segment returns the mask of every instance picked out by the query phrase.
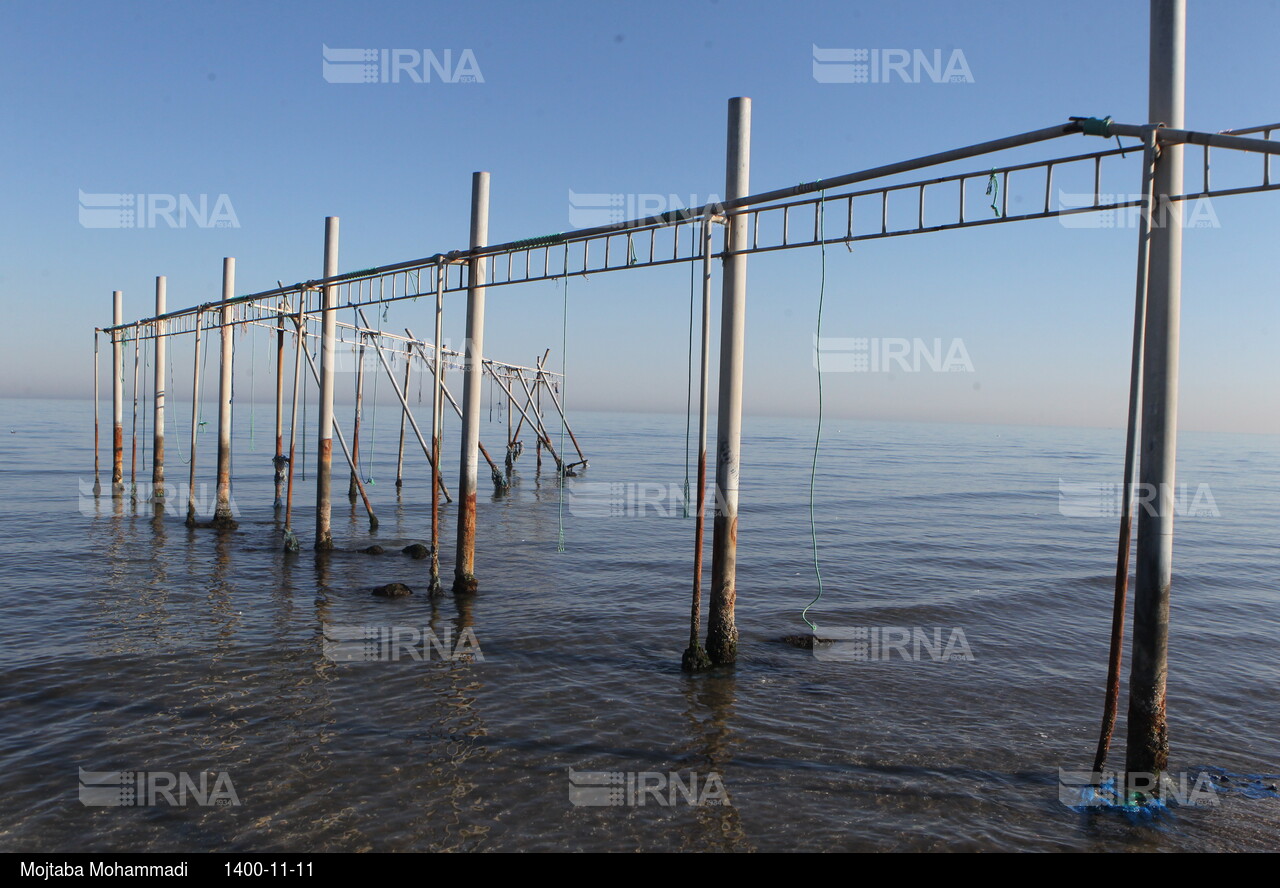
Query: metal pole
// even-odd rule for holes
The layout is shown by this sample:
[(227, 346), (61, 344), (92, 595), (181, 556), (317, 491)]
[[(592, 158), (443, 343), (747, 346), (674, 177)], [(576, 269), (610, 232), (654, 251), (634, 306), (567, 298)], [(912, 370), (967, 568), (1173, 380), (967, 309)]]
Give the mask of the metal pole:
[(357, 333), (360, 339), (360, 343), (357, 354), (356, 388), (355, 395), (355, 409), (353, 421), (352, 458), (354, 467), (350, 476), (348, 496), (352, 504), (356, 501), (358, 490), (359, 444), (360, 428), (362, 419), (363, 377), (364, 337), (362, 333)]
[(711, 262), (711, 220), (708, 214), (704, 219), (702, 231), (702, 274), (703, 278), (702, 297), (702, 324), (699, 411), (699, 449), (697, 477), (694, 568), (689, 646), (682, 656), (682, 669), (689, 672), (702, 670), (712, 665), (710, 659), (699, 643), (701, 615), (701, 591), (703, 564), (707, 463), (707, 440), (709, 397), (709, 365), (712, 271)]
[(434, 348), (436, 363), (433, 382), (432, 401), (432, 433), (431, 536), (430, 593), (437, 594), (442, 591), (439, 570), (439, 528), (440, 524), (438, 487), (440, 483), (440, 457), (442, 450), (443, 412), (443, 384), (442, 341), (443, 297), (446, 269), (445, 265), (438, 265), (436, 277), (436, 304), (434, 338)]
[[(535, 396), (535, 401), (534, 408), (538, 416), (542, 417), (541, 408), (541, 393), (543, 381), (541, 370), (546, 359), (549, 354), (549, 349), (547, 349), (543, 357), (536, 362), (538, 371), (535, 377), (535, 384), (534, 388)], [(542, 465), (542, 455), (541, 436), (535, 433), (536, 443), (536, 457), (535, 474), (540, 472)]]
[[(711, 580), (706, 651), (714, 664), (730, 664), (736, 661), (738, 635), (734, 613), (736, 598), (736, 547), (738, 514), (743, 365), (745, 325), (747, 256), (738, 251), (747, 247), (747, 214), (739, 213), (729, 218), (723, 271), (715, 512)], [(742, 97), (730, 99), (725, 200), (733, 200), (749, 194), (751, 99)]]
[[(153, 393), (153, 472), (152, 476), (153, 498), (157, 511), (162, 510), (166, 499), (164, 469), (165, 407), (166, 335), (167, 321), (157, 320), (155, 326)], [(156, 317), (162, 317), (166, 311), (166, 300), (167, 280), (165, 276), (156, 276)]]
[[(299, 547), (296, 537), (293, 533), (291, 520), (292, 516), (293, 486), (295, 451), (297, 428), (299, 393), (301, 378), (301, 359), (305, 349), (306, 317), (299, 312), (297, 319), (297, 335), (292, 386), (292, 400), (290, 424), (290, 437), (287, 464), (286, 496), (285, 501), (285, 550), (290, 551), (297, 551)], [(300, 293), (300, 308), (305, 299), (305, 294)]]
[(278, 317), (277, 338), (275, 428), (275, 455), (273, 460), (274, 474), (274, 508), (279, 509), (283, 504), (286, 462), (283, 447), (283, 382), (285, 339), (285, 302), (282, 296), (279, 303), (280, 313)]
[(233, 311), (230, 303), (234, 298), (235, 258), (224, 257), (221, 321), (220, 384), (219, 389), (220, 407), (219, 411), (216, 504), (213, 522), (215, 527), (232, 528), (236, 526), (231, 511), (231, 450), (232, 428), (233, 344), (234, 327), (232, 323)]
[(141, 344), (140, 329), (136, 323), (132, 327), (135, 347), (135, 359), (132, 388), (131, 443), (130, 478), (131, 500), (136, 501), (137, 496), (136, 479), (137, 453), (137, 420), (139, 395), (138, 391), (140, 368), (140, 356)]
[(1156, 153), (1155, 131), (1151, 128), (1144, 137), (1144, 151), (1142, 191), (1144, 203), (1139, 221), (1138, 255), (1129, 398), (1126, 432), (1121, 518), (1119, 530), (1106, 696), (1102, 725), (1095, 757), (1093, 771), (1100, 774), (1105, 766), (1115, 725), (1120, 694), (1123, 639), (1130, 559), (1136, 439), (1144, 349), (1143, 330), (1147, 302), (1151, 219), (1154, 203), (1152, 191)]
[[(330, 521), (331, 517), (331, 484), (332, 442), (334, 418), (334, 369), (336, 334), (336, 314), (337, 286), (329, 285), (323, 289), (322, 323), (319, 392), (320, 410), (318, 434), (316, 528), (315, 549), (323, 551), (333, 549)], [(327, 217), (325, 221), (325, 239), (323, 277), (330, 278), (337, 274), (339, 217)]]
[[(1135, 779), (1156, 779), (1167, 767), (1168, 749), (1166, 695), (1169, 601), (1172, 570), (1173, 517), (1176, 450), (1181, 264), (1181, 207), (1169, 197), (1183, 191), (1183, 148), (1165, 144), (1157, 162), (1153, 190), (1159, 214), (1154, 217), (1150, 246), (1149, 294), (1146, 313), (1142, 405), (1140, 478), (1144, 491), (1154, 491), (1155, 511), (1145, 507), (1138, 513), (1133, 640), (1126, 760), (1127, 786)], [(1150, 7), (1150, 72), (1149, 101), (1151, 122), (1178, 128), (1183, 126), (1185, 62), (1185, 0), (1152, 0)]]
[(94, 473), (95, 478), (93, 490), (95, 497), (101, 495), (100, 471), (99, 412), (99, 336), (100, 328), (95, 328), (94, 361), (94, 371), (93, 375), (94, 383)]
[(190, 441), (190, 449), (187, 510), (186, 521), (187, 526), (194, 526), (196, 522), (196, 486), (195, 488), (198, 421), (200, 402), (201, 344), (203, 320), (203, 312), (197, 308), (195, 320), (194, 360)]
[[(479, 427), (482, 398), (485, 283), (485, 259), (473, 256), (469, 261), (463, 404), (462, 439), (458, 506), (459, 510), (453, 592), (470, 593), (477, 591), (478, 583), (474, 570)], [(477, 172), (473, 174), (472, 192), (470, 246), (473, 250), (484, 245), (488, 238), (489, 172)]]
[[(406, 409), (401, 413), (395, 486), (400, 489), (403, 485), (403, 464), (406, 420), (408, 411)], [(411, 345), (407, 345), (405, 355), (405, 367), (404, 390), (407, 394), (409, 390), (411, 369), (413, 354)]]

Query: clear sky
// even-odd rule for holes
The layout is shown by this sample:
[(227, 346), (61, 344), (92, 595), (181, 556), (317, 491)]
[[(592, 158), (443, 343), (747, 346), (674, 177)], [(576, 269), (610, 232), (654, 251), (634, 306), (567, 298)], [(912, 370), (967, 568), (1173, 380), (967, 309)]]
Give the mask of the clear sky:
[[(726, 102), (733, 95), (753, 98), (752, 188), (762, 191), (1093, 115), (1146, 122), (1147, 2), (1093, 2), (709, 2), (51, 2), (0, 2), (0, 202), (0, 295), (5, 311), (0, 367), (0, 396), (88, 396), (92, 328), (109, 324), (111, 290), (125, 291), (126, 318), (150, 315), (155, 274), (167, 274), (171, 309), (218, 298), (222, 256), (236, 256), (240, 294), (320, 275), (324, 216), (342, 217), (341, 268), (356, 269), (466, 247), (471, 171), (492, 172), (492, 242), (570, 229), (570, 194), (672, 195), (698, 202), (723, 191)], [(824, 373), (827, 410), (841, 416), (1117, 426), (1124, 424), (1136, 233), (1130, 228), (1074, 228), (1048, 220), (884, 240), (828, 250), (825, 336), (962, 341), (974, 373)], [(1215, 200), (1214, 227), (1187, 230), (1185, 249), (1181, 416), (1183, 428), (1279, 432), (1277, 274), (1280, 194)], [(570, 408), (683, 410), (689, 293), (687, 268), (592, 275), (569, 283), (568, 363)], [(1280, 122), (1274, 42), (1280, 31), (1280, 3), (1270, 0), (1190, 1), (1186, 124), (1203, 131)], [(812, 416), (816, 403), (813, 343), (819, 276), (817, 249), (752, 257), (749, 274), (747, 410)], [(814, 47), (961, 51), (972, 82), (829, 83), (813, 76)], [(548, 346), (559, 364), (561, 290), (541, 283), (490, 291), (486, 351), (490, 356), (528, 363)], [(322, 72), (322, 47), (451, 51), (454, 64), (470, 49), (481, 82), (432, 82), (333, 83)], [(80, 210), (111, 193), (228, 197), (239, 227), (90, 228)], [(1102, 141), (1076, 137), (1009, 154), (1020, 161), (1098, 149)], [(393, 307), (389, 324), (429, 330), (428, 305)], [(1214, 181), (1242, 181), (1261, 167), (1223, 159)], [(447, 335), (462, 341), (463, 301), (448, 303)], [(1137, 191), (1137, 165), (1131, 166), (1115, 191)], [(265, 336), (253, 356), (260, 370), (267, 356)], [(1189, 178), (1198, 174), (1199, 151), (1189, 155)]]

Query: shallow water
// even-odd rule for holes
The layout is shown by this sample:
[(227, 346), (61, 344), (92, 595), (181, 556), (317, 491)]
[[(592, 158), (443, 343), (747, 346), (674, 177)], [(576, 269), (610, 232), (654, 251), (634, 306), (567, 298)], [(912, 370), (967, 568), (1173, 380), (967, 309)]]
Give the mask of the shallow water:
[[(738, 584), (739, 664), (691, 679), (678, 669), (688, 632), (693, 526), (676, 501), (685, 477), (684, 417), (583, 413), (572, 417), (591, 466), (561, 492), (551, 471), (536, 475), (532, 445), (520, 456), (514, 488), (500, 498), (483, 482), (476, 567), (482, 590), (471, 599), (426, 597), (427, 564), (398, 552), (429, 533), (428, 478), (420, 452), (407, 450), (407, 484), (396, 498), (393, 410), (380, 411), (370, 491), (382, 523), (374, 534), (345, 498), (347, 470), (335, 472), (335, 536), (341, 549), (325, 562), (312, 554), (314, 452), (296, 489), (301, 554), (284, 555), (271, 499), (270, 406), (239, 407), (233, 488), (240, 529), (223, 535), (92, 493), (92, 403), (0, 400), (0, 481), (7, 496), (0, 584), (5, 631), (0, 678), (0, 846), (7, 850), (1058, 850), (1265, 850), (1280, 846), (1280, 622), (1280, 440), (1262, 436), (1182, 435), (1179, 468), (1192, 496), (1206, 484), (1213, 504), (1177, 521), (1168, 712), (1174, 773), (1215, 775), (1212, 805), (1173, 807), (1152, 818), (1073, 810), (1059, 801), (1059, 768), (1086, 768), (1093, 754), (1105, 676), (1115, 518), (1063, 516), (1058, 482), (1111, 483), (1121, 474), (1120, 431), (827, 421), (816, 481), (816, 521), (825, 594), (809, 614), (824, 628), (960, 630), (973, 660), (892, 657), (876, 661), (833, 659), (778, 642), (805, 629), (799, 612), (815, 595), (808, 508), (812, 423), (748, 417), (745, 432)], [(227, 773), (237, 805), (88, 807), (79, 803), (77, 769)], [(730, 804), (576, 805), (570, 770), (718, 777)], [(470, 629), (483, 658), (334, 662), (323, 643), (338, 627), (429, 627), (440, 637)], [(169, 479), (186, 481), (187, 428), (170, 426)], [(394, 580), (417, 590), (406, 600), (374, 599), (368, 589)], [(200, 435), (200, 483), (212, 484), (213, 433)], [(452, 576), (453, 511), (446, 509), (442, 573)], [(458, 475), (451, 426), (444, 476), (452, 488)], [(506, 422), (481, 427), (496, 454)], [(1123, 761), (1123, 706), (1112, 763)], [(389, 550), (379, 557), (355, 552), (375, 541)], [(252, 450), (246, 411), (256, 419)]]

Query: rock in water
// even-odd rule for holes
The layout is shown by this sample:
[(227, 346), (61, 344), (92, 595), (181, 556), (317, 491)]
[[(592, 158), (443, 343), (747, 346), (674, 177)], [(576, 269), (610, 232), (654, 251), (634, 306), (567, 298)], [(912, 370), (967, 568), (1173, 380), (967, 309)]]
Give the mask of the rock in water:
[(430, 547), (420, 543), (416, 543), (408, 546), (403, 549), (403, 553), (409, 555), (415, 559), (425, 559), (430, 557)]
[(412, 594), (412, 589), (401, 583), (390, 583), (383, 586), (377, 587), (373, 589), (371, 594), (375, 596), (387, 598), (397, 598), (407, 596)]
[(361, 553), (375, 555), (383, 554), (385, 550), (382, 546), (376, 544), (359, 550)]

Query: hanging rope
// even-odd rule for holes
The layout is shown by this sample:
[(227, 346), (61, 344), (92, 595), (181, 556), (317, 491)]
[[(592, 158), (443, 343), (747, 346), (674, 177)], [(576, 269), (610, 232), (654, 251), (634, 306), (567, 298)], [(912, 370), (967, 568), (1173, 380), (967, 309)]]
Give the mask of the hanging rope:
[[(816, 597), (802, 610), (802, 618), (813, 632), (817, 631), (817, 625), (808, 619), (808, 611), (821, 600), (823, 595), (823, 583), (819, 561), (815, 514), (815, 492), (816, 472), (822, 429), (824, 408), (823, 397), (821, 355), (821, 340), (822, 318), (825, 295), (826, 261), (824, 237), (820, 241), (821, 268), (816, 328), (815, 360), (817, 371), (818, 412), (809, 486), (809, 514), (814, 568), (817, 584)], [(819, 231), (824, 231), (825, 189), (822, 189), (817, 207)]]
[(999, 218), (1001, 214), (997, 204), (997, 200), (999, 192), (999, 187), (995, 169), (993, 168), (990, 173), (989, 180), (988, 180), (985, 193), (991, 197), (991, 202), (990, 207), (993, 211), (994, 215)]
[[(560, 427), (560, 454), (564, 454), (565, 424), (564, 411), (568, 408), (564, 390), (564, 382), (566, 376), (568, 293), (568, 271), (569, 249), (566, 244), (564, 263), (562, 310), (561, 382)], [(562, 458), (557, 461), (560, 478), (558, 504), (558, 529), (557, 552), (565, 552), (564, 508), (565, 466)]]

